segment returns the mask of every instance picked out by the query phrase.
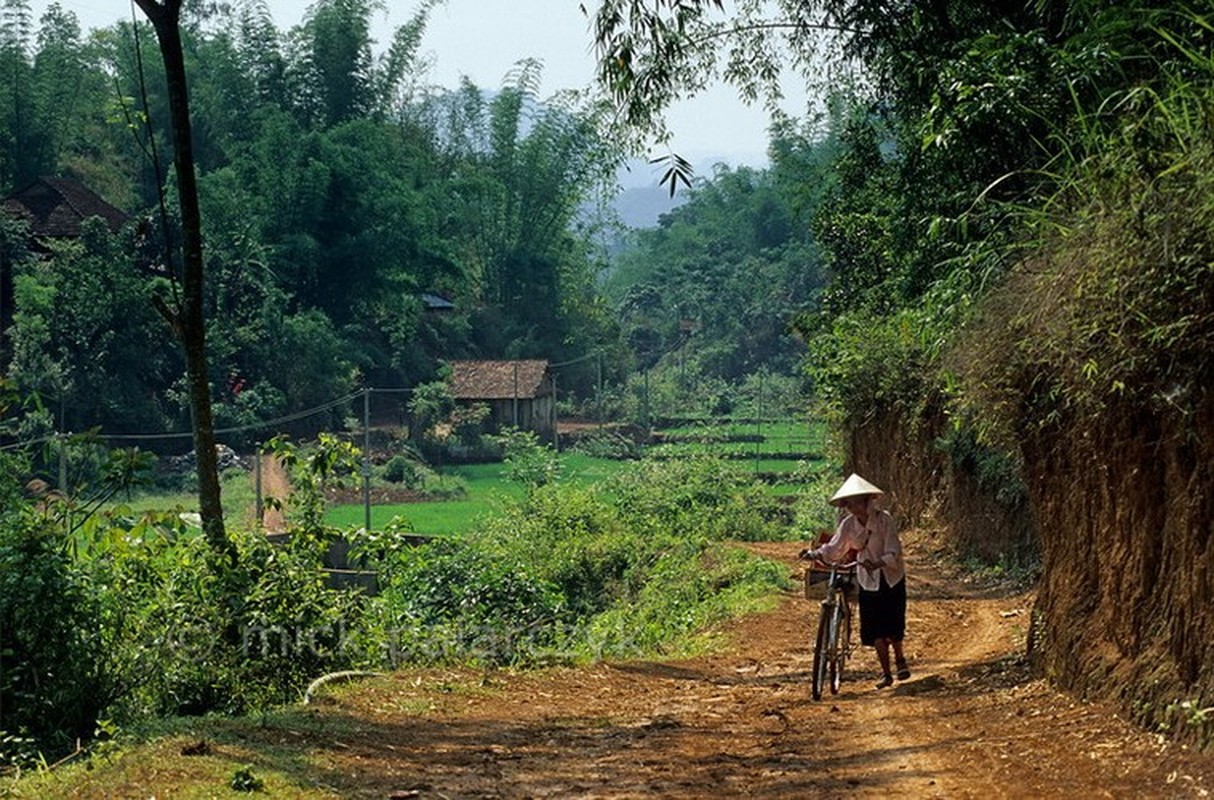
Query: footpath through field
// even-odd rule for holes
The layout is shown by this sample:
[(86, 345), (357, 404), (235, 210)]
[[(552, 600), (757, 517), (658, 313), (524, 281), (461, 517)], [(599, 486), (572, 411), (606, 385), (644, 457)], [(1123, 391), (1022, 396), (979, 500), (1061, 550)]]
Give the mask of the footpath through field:
[[(776, 610), (744, 619), (729, 627), (730, 647), (715, 655), (675, 662), (641, 661), (521, 673), (495, 673), (474, 681), (461, 672), (405, 673), (336, 691), (317, 712), (360, 720), (339, 742), (310, 743), (328, 751), (332, 788), (347, 797), (577, 797), (581, 798), (754, 796), (759, 797), (1204, 797), (1214, 786), (1214, 761), (1127, 725), (1106, 708), (1077, 702), (1028, 677), (1020, 657), (1032, 596), (957, 583), (918, 546), (913, 532), (907, 536), (910, 575), (907, 649), (913, 673), (911, 680), (877, 691), (872, 652), (859, 652), (840, 694), (815, 703), (809, 696), (809, 634), (817, 608), (797, 593), (784, 598)], [(747, 545), (797, 571), (795, 542)]]

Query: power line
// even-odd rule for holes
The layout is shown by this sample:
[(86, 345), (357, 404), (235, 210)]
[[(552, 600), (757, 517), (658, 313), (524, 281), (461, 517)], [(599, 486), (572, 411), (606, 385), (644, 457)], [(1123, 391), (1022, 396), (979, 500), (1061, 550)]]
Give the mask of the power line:
[[(314, 407), (270, 420), (239, 426), (215, 429), (216, 435), (228, 435), (273, 427), (307, 418), (350, 402), (368, 392), (407, 392), (412, 390), (372, 389), (363, 389)], [(192, 439), (193, 432), (167, 432), (165, 433), (145, 433), (99, 434), (99, 437), (109, 441), (166, 441), (180, 439)], [(59, 433), (9, 445), (0, 446), (0, 451), (5, 451), (29, 448), (61, 439), (66, 435)]]
[[(315, 407), (274, 419), (263, 422), (234, 427), (216, 429), (215, 434), (220, 435), (239, 433), (262, 429), (300, 420), (332, 409), (349, 402), (362, 395), (362, 390)], [(177, 433), (153, 434), (123, 434), (105, 435), (104, 438), (117, 441), (138, 440), (146, 439), (157, 440), (183, 438), (192, 438), (192, 432)]]
[(584, 362), (602, 355), (604, 351), (600, 349), (589, 352), (584, 355), (564, 362), (550, 363), (549, 367), (554, 369), (573, 365)]
[(20, 449), (24, 449), (51, 442), (57, 440), (60, 436), (56, 434), (28, 441), (8, 445), (0, 446), (0, 452)]

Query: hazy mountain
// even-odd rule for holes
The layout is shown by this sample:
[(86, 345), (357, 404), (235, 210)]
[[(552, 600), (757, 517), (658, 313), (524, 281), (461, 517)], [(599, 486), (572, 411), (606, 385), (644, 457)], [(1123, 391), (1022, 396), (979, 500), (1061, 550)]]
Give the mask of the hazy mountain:
[[(681, 184), (672, 199), (668, 187), (658, 184), (667, 167), (662, 164), (652, 164), (642, 160), (633, 160), (619, 171), (617, 178), (622, 189), (614, 204), (620, 219), (627, 227), (640, 228), (657, 226), (660, 215), (668, 212), (682, 204), (686, 198), (686, 189)], [(760, 169), (765, 162), (765, 157), (752, 154), (736, 154), (732, 156), (697, 156), (693, 158), (694, 179), (711, 179), (718, 165), (756, 165)]]
[(672, 198), (667, 187), (655, 186), (646, 187), (638, 186), (624, 189), (615, 199), (614, 206), (620, 220), (625, 225), (631, 228), (656, 227), (661, 214), (666, 213), (680, 205), (686, 200), (686, 192), (679, 192)]

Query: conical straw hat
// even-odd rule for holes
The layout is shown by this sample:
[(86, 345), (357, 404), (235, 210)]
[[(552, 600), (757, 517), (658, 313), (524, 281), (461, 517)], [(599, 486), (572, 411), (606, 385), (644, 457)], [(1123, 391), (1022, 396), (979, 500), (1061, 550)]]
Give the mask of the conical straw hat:
[(858, 496), (872, 496), (884, 494), (883, 490), (873, 485), (857, 474), (852, 473), (829, 501), (831, 505), (838, 506), (843, 499)]

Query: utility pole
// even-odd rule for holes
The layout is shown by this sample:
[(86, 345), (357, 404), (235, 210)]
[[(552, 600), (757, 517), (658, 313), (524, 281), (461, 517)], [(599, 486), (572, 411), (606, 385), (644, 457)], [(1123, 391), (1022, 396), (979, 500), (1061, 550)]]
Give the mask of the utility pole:
[(362, 469), (363, 487), (364, 521), (364, 530), (369, 533), (371, 528), (370, 477), (371, 473), (370, 462), (370, 405), (369, 401), (371, 389), (365, 387), (363, 391), (364, 410), (364, 440)]
[(519, 395), (519, 365), (517, 359), (513, 365), (513, 381), (512, 404), (512, 426), (518, 429), (519, 423), (518, 407)]
[(560, 449), (558, 426), (557, 403), (557, 377), (554, 371), (552, 377), (552, 402), (549, 415), (552, 428), (553, 446), (555, 451), (559, 453)]
[(651, 433), (652, 429), (650, 415), (650, 402), (649, 379), (649, 369), (647, 367), (644, 372), (644, 400), (643, 407), (644, 411), (643, 416), (644, 424), (647, 434)]
[(262, 474), (262, 461), (263, 457), (262, 448), (259, 446), (255, 452), (255, 526), (258, 531), (262, 530), (264, 520), (263, 497)]
[(754, 469), (757, 475), (759, 468), (760, 451), (763, 443), (762, 429), (763, 419), (763, 389), (765, 377), (765, 373), (760, 373), (756, 405), (756, 437)]

